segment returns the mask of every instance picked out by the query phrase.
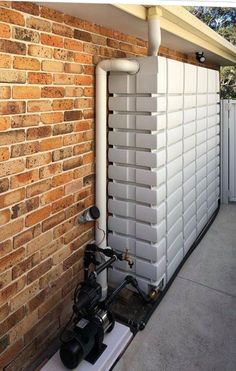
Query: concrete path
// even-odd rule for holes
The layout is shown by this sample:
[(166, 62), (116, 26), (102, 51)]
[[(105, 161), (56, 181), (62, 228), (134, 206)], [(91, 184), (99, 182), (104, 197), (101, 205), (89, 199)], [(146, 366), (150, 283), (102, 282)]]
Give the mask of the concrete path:
[(201, 242), (189, 258), (181, 270), (164, 298), (150, 319), (144, 331), (138, 333), (113, 371), (236, 371), (236, 205), (227, 205), (223, 205), (215, 221)]

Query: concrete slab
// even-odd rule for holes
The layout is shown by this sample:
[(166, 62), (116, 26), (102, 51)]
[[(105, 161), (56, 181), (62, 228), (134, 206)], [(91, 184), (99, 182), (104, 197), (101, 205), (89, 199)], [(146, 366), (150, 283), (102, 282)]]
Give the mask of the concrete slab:
[(222, 207), (216, 220), (204, 238), (185, 264), (161, 303), (149, 321), (144, 331), (137, 334), (133, 341), (119, 362), (115, 367), (113, 371), (229, 371), (236, 370), (236, 303), (235, 290), (236, 210), (236, 204)]
[(227, 206), (223, 205), (215, 221), (206, 235), (187, 261), (179, 273), (179, 277), (186, 278), (223, 292), (236, 296), (236, 232), (236, 205), (231, 205)]

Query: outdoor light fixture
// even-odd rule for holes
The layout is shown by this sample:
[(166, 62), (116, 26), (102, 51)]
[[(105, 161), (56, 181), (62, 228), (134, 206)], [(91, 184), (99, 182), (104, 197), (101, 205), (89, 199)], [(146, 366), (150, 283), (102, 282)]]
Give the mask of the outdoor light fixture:
[(205, 55), (204, 57), (204, 52), (196, 52), (196, 58), (200, 63), (204, 63), (206, 59)]

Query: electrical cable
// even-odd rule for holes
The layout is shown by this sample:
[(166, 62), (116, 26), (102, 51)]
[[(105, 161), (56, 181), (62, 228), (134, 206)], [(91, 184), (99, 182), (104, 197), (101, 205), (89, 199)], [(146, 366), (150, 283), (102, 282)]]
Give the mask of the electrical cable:
[(100, 242), (95, 244), (98, 246), (100, 245), (104, 242), (106, 235), (105, 229), (104, 231), (99, 225), (99, 222), (97, 221), (94, 223), (96, 224), (96, 228), (99, 230), (103, 233), (103, 236)]

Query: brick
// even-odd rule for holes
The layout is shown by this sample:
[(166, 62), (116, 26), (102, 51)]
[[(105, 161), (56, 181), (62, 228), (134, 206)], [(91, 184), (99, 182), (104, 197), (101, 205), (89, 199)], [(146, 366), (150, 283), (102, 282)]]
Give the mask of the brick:
[(0, 37), (3, 38), (10, 38), (11, 36), (11, 30), (9, 25), (2, 23), (0, 23)]
[(12, 219), (13, 219), (17, 218), (34, 210), (38, 208), (39, 206), (39, 199), (40, 198), (36, 197), (35, 198), (28, 200), (25, 201), (13, 206), (12, 209)]
[(0, 70), (0, 82), (3, 83), (25, 83), (26, 81), (26, 73), (22, 71), (1, 70)]
[[(11, 96), (11, 87), (7, 86), (1, 86), (0, 89), (0, 99), (9, 99)], [(0, 127), (1, 129), (1, 124)]]
[(28, 75), (28, 80), (29, 84), (41, 84), (45, 85), (53, 83), (52, 82), (52, 75), (47, 73), (35, 72), (29, 72)]
[(43, 89), (42, 87), (41, 94), (42, 98), (63, 98), (65, 95), (65, 88), (63, 87), (44, 87)]
[(9, 270), (5, 271), (4, 272), (0, 274), (0, 289), (2, 289), (8, 285), (12, 282), (12, 273), (10, 268)]
[(28, 53), (31, 57), (32, 56), (43, 58), (48, 58), (48, 59), (52, 58), (53, 49), (39, 45), (29, 45), (28, 48)]
[(51, 23), (45, 20), (32, 17), (30, 17), (26, 19), (26, 26), (33, 29), (46, 32), (51, 32), (52, 26), (51, 28)]
[(0, 114), (5, 115), (16, 114), (23, 113), (25, 112), (25, 108), (26, 106), (25, 102), (19, 101), (10, 101), (6, 102), (0, 103)]
[(18, 248), (23, 245), (30, 241), (34, 238), (37, 237), (40, 232), (40, 225), (38, 225), (23, 232), (19, 234), (15, 237), (14, 236), (13, 241), (14, 249)]
[(92, 79), (94, 78), (95, 72), (95, 67), (92, 65), (85, 65), (83, 69), (84, 70), (84, 74), (87, 75), (92, 75)]
[(39, 6), (37, 4), (29, 2), (20, 2), (16, 1), (18, 2), (12, 2), (12, 8), (13, 8), (22, 12), (23, 12), (38, 16), (39, 14)]
[(0, 162), (8, 160), (10, 156), (10, 152), (8, 147), (1, 147), (0, 150)]
[(66, 63), (65, 66), (65, 72), (69, 73), (73, 73), (78, 74), (82, 73), (83, 70), (81, 65), (76, 63)]
[(0, 40), (0, 51), (8, 53), (24, 55), (26, 54), (26, 45), (22, 43), (17, 42), (5, 39), (1, 39), (3, 40)]
[(27, 111), (30, 112), (36, 112), (51, 111), (52, 107), (52, 103), (50, 101), (46, 100), (35, 100), (33, 101), (28, 101), (27, 106)]
[(56, 163), (58, 164), (51, 164), (42, 168), (40, 168), (39, 173), (40, 179), (42, 179), (52, 177), (52, 175), (57, 175), (55, 174), (61, 173), (62, 169), (62, 167), (60, 163)]
[(24, 26), (25, 23), (23, 15), (20, 13), (9, 9), (1, 8), (0, 9), (0, 21), (6, 22), (7, 23), (16, 24), (22, 26)]
[(30, 271), (27, 275), (27, 284), (30, 284), (36, 280), (48, 271), (52, 266), (52, 259), (50, 258), (44, 261), (40, 264), (39, 264)]
[(93, 97), (95, 96), (95, 92), (93, 87), (88, 87), (84, 88), (84, 96), (87, 97)]
[(91, 42), (92, 41), (92, 37), (91, 33), (83, 31), (76, 29), (74, 31), (74, 38), (83, 41)]
[(42, 67), (41, 67), (43, 71), (56, 72), (63, 72), (64, 70), (64, 64), (62, 62), (56, 61), (51, 61), (46, 60), (42, 61)]
[(42, 18), (46, 18), (59, 23), (63, 23), (64, 18), (64, 14), (60, 12), (50, 8), (43, 6), (42, 5), (40, 14)]
[(95, 180), (95, 178), (94, 174), (91, 174), (87, 176), (83, 179), (83, 186), (88, 186), (86, 185), (94, 184)]
[[(8, 241), (5, 241), (1, 243), (0, 244), (0, 258), (1, 258), (11, 252), (13, 248), (13, 245), (11, 240), (6, 240)], [(1, 322), (1, 318), (0, 320)]]
[(48, 295), (48, 289), (45, 289), (41, 291), (29, 301), (28, 305), (28, 309), (29, 313), (33, 312), (34, 311), (44, 302)]
[(68, 148), (64, 148), (57, 150), (53, 151), (52, 155), (52, 159), (55, 163), (55, 161), (59, 161), (66, 158), (71, 157), (73, 155), (73, 151), (72, 147), (66, 147)]
[(11, 156), (12, 158), (16, 157), (20, 157), (28, 155), (39, 152), (39, 147), (40, 149), (39, 142), (32, 142), (30, 143), (18, 144), (11, 147)]
[(1, 242), (15, 235), (20, 232), (23, 228), (23, 222), (22, 218), (11, 223), (9, 223), (5, 226), (0, 228), (0, 242)]
[(0, 54), (0, 68), (10, 68), (11, 66), (12, 56), (10, 55), (4, 54)]
[(80, 178), (88, 175), (92, 173), (93, 171), (94, 173), (94, 164), (88, 164), (90, 165), (86, 165), (74, 170), (74, 179)]
[(52, 186), (55, 187), (65, 184), (71, 181), (72, 179), (73, 181), (73, 172), (67, 172), (69, 173), (65, 173), (55, 176), (54, 178), (53, 176), (52, 182)]
[(83, 141), (83, 134), (81, 133), (73, 133), (75, 134), (71, 134), (64, 137), (64, 141), (63, 142), (64, 146), (70, 145), (74, 144), (79, 143), (82, 141)]
[(62, 295), (61, 291), (59, 291), (48, 299), (41, 307), (40, 305), (39, 312), (39, 318), (42, 318), (44, 316), (49, 312), (60, 302)]
[(0, 117), (0, 125), (1, 131), (4, 131), (10, 128), (10, 117), (5, 117), (7, 116), (3, 117), (4, 116)]
[(61, 236), (73, 228), (74, 226), (75, 221), (73, 217), (72, 219), (66, 220), (66, 221), (55, 228), (54, 227), (53, 234), (54, 238), (57, 238)]
[(41, 34), (41, 42), (42, 44), (51, 46), (56, 47), (63, 48), (63, 38), (59, 36), (53, 36), (49, 34)]
[(65, 23), (73, 27), (78, 28), (83, 28), (84, 26), (84, 21), (80, 19), (77, 17), (72, 16), (68, 15), (64, 15), (64, 23)]
[(9, 364), (16, 356), (16, 354), (17, 354), (23, 349), (24, 345), (23, 339), (19, 339), (19, 340), (9, 347), (8, 348), (1, 356), (0, 359), (2, 364), (5, 365)]
[(81, 76), (76, 76), (75, 79), (75, 83), (76, 85), (80, 85), (87, 86), (92, 85), (93, 81), (92, 76), (84, 75), (79, 75)]
[(28, 227), (36, 224), (40, 222), (48, 217), (50, 217), (49, 216), (51, 212), (51, 205), (49, 205), (39, 210), (35, 211), (30, 214), (26, 216), (25, 220), (25, 224), (27, 228)]
[(76, 180), (70, 183), (65, 186), (65, 195), (69, 195), (69, 194), (77, 192), (83, 187), (83, 183), (81, 179), (77, 180)]
[(98, 53), (99, 51), (99, 47), (95, 45), (94, 45), (91, 43), (84, 42), (83, 46), (83, 50), (85, 54), (86, 53), (93, 55), (100, 54)]
[(47, 219), (44, 222), (43, 220), (42, 226), (43, 232), (47, 231), (53, 228), (59, 224), (63, 221), (65, 220), (65, 215), (64, 211), (62, 212), (60, 212)]
[(26, 28), (13, 27), (12, 37), (15, 39), (27, 42), (38, 43), (39, 43), (40, 39), (39, 33), (35, 31), (30, 30)]
[(42, 277), (39, 279), (40, 289), (44, 289), (46, 287), (50, 284), (51, 287), (55, 288), (56, 283), (54, 282), (58, 279), (60, 279), (62, 272), (62, 267), (59, 265), (52, 269), (48, 272)]
[(11, 187), (11, 188), (15, 188), (22, 187), (29, 184), (34, 182), (38, 180), (39, 178), (39, 174), (38, 170), (33, 170), (26, 172), (22, 173), (12, 176), (10, 181)]
[(93, 56), (89, 54), (77, 53), (75, 53), (74, 56), (74, 61), (82, 64), (86, 64), (91, 65), (93, 62)]
[(40, 166), (45, 165), (51, 162), (51, 153), (46, 153), (44, 154), (39, 154), (34, 156), (30, 156), (30, 157), (26, 159), (26, 167), (29, 168), (34, 168)]
[(52, 242), (53, 236), (52, 231), (48, 231), (48, 232), (41, 234), (35, 239), (31, 241), (27, 244), (27, 254), (30, 255), (36, 252), (42, 250), (40, 249), (46, 246)]
[(53, 23), (52, 28), (52, 33), (54, 33), (58, 35), (69, 37), (73, 37), (73, 32), (71, 28), (61, 24)]
[(39, 87), (23, 86), (17, 86), (12, 88), (12, 95), (14, 99), (29, 99), (40, 98), (41, 92)]
[(64, 44), (65, 49), (73, 50), (77, 51), (81, 51), (83, 50), (83, 46), (82, 42), (76, 40), (70, 39), (65, 39)]
[(40, 70), (40, 61), (34, 58), (20, 57), (14, 57), (13, 63), (13, 67), (16, 69), (31, 70)]
[(11, 144), (24, 141), (25, 139), (25, 131), (23, 130), (13, 130), (15, 131), (11, 131), (0, 133), (0, 145)]
[(73, 123), (63, 123), (61, 124), (55, 125), (53, 129), (53, 134), (54, 136), (57, 135), (65, 134), (73, 132)]
[(59, 100), (54, 100), (52, 106), (53, 110), (71, 110), (73, 108), (74, 104), (74, 103), (73, 99), (61, 99)]
[(27, 140), (33, 140), (42, 138), (50, 136), (52, 131), (51, 126), (42, 126), (44, 127), (39, 127), (31, 128), (27, 130)]
[(101, 36), (94, 34), (91, 35), (92, 39), (93, 40), (91, 40), (93, 44), (101, 45), (105, 45), (107, 44), (107, 40), (106, 37)]
[[(64, 188), (62, 187), (58, 187), (60, 188), (54, 189), (48, 192), (43, 194), (41, 198), (41, 204), (44, 205), (48, 204), (61, 198), (65, 195), (64, 192)], [(45, 231), (45, 229), (42, 230)]]
[(54, 49), (53, 56), (55, 59), (59, 59), (60, 60), (65, 61), (69, 60), (69, 53), (73, 54), (72, 53), (74, 52), (69, 52), (68, 50), (62, 49)]
[(38, 282), (34, 282), (34, 283), (29, 286), (28, 286), (16, 296), (12, 299), (10, 303), (11, 307), (11, 310), (14, 311), (21, 307), (23, 305), (27, 302), (34, 296), (39, 292), (39, 284)]
[(5, 179), (1, 179), (0, 182), (0, 193), (6, 192), (9, 188), (9, 179), (7, 178), (3, 178)]
[(93, 106), (93, 100), (90, 98), (79, 98), (75, 100), (75, 108), (82, 109), (88, 108), (92, 108)]
[(65, 197), (60, 200), (53, 203), (52, 206), (52, 212), (53, 214), (58, 212), (66, 208), (72, 204), (73, 202), (73, 195), (72, 195)]
[(5, 304), (0, 307), (0, 319), (1, 323), (4, 319), (6, 319), (9, 314), (10, 310), (10, 308), (8, 304), (8, 303)]
[(114, 39), (109, 38), (108, 37), (107, 42), (108, 47), (115, 48), (115, 49), (119, 49), (119, 41), (118, 41)]
[(47, 191), (51, 188), (51, 180), (44, 180), (39, 182), (38, 182), (28, 186), (27, 185), (26, 192), (27, 197), (32, 197)]
[(45, 139), (41, 141), (40, 145), (40, 149), (41, 151), (45, 151), (62, 147), (63, 142), (62, 137), (55, 137), (53, 138)]
[(0, 259), (0, 271), (4, 272), (3, 271), (8, 269), (12, 267), (20, 261), (25, 257), (25, 248), (22, 247), (12, 252), (8, 255)]
[(11, 191), (13, 192), (9, 192), (0, 196), (0, 208), (3, 208), (9, 206), (18, 202), (24, 199), (25, 195), (25, 191), (22, 187), (22, 189)]
[[(5, 366), (5, 371), (9, 371), (20, 370), (23, 363), (27, 370), (29, 368), (28, 367), (35, 357), (36, 351), (36, 342), (34, 339), (29, 345), (25, 346), (23, 351), (19, 354), (16, 355), (14, 360), (12, 360), (10, 364), (6, 367)], [(37, 322), (38, 318), (36, 314), (32, 312), (31, 316), (29, 316), (24, 319), (9, 332), (10, 340), (11, 343), (13, 343), (19, 339), (26, 331)]]
[(68, 111), (64, 112), (64, 121), (74, 121), (79, 120), (83, 118), (83, 114), (82, 111), (78, 111), (72, 110), (74, 111)]
[(75, 76), (74, 75), (60, 74), (54, 74), (54, 76), (53, 81), (55, 85), (74, 85)]
[(69, 97), (81, 97), (83, 94), (83, 88), (79, 87), (66, 87), (65, 90), (65, 95)]
[(93, 129), (94, 125), (93, 121), (91, 120), (82, 120), (75, 123), (75, 131), (79, 132), (80, 131), (85, 131)]
[(22, 307), (17, 310), (17, 311), (13, 313), (3, 322), (1, 326), (2, 326), (2, 332), (5, 333), (6, 333), (19, 322), (24, 318), (26, 313), (25, 312), (25, 308), (23, 305)]
[(66, 270), (73, 266), (82, 256), (82, 252), (78, 251), (76, 251), (68, 257), (63, 263), (63, 270)]
[(63, 170), (66, 171), (72, 169), (73, 169), (82, 165), (83, 163), (83, 158), (80, 156), (70, 159), (64, 161), (63, 164)]
[(26, 127), (35, 126), (39, 125), (40, 120), (40, 116), (35, 114), (31, 114), (33, 115), (25, 115), (13, 116), (11, 119), (11, 124), (12, 128), (17, 128)]
[(59, 123), (63, 121), (64, 121), (64, 116), (63, 112), (51, 112), (49, 113), (45, 113), (41, 114), (41, 120), (43, 124), (50, 124)]
[(9, 175), (14, 174), (20, 172), (24, 170), (24, 161), (21, 159), (17, 160), (8, 161), (7, 163), (0, 163), (0, 177)]
[(85, 142), (87, 143), (83, 143), (75, 146), (73, 150), (73, 154), (76, 155), (83, 154), (92, 150), (93, 150), (93, 146), (92, 142)]
[(94, 119), (95, 117), (95, 113), (94, 109), (87, 109), (89, 110), (84, 110), (83, 113), (84, 119)]
[(87, 164), (95, 162), (94, 161), (94, 152), (89, 152), (91, 153), (84, 154), (83, 159), (83, 164)]
[(4, 225), (8, 223), (9, 222), (11, 218), (11, 214), (9, 209), (5, 209), (7, 210), (0, 210), (0, 225)]
[(4, 288), (0, 293), (0, 304), (4, 303), (9, 300), (12, 296), (16, 295), (19, 291), (23, 289), (25, 285), (25, 277), (21, 277), (16, 281)]
[(53, 254), (53, 264), (56, 265), (60, 264), (64, 260), (70, 256), (71, 252), (69, 246), (64, 246)]

